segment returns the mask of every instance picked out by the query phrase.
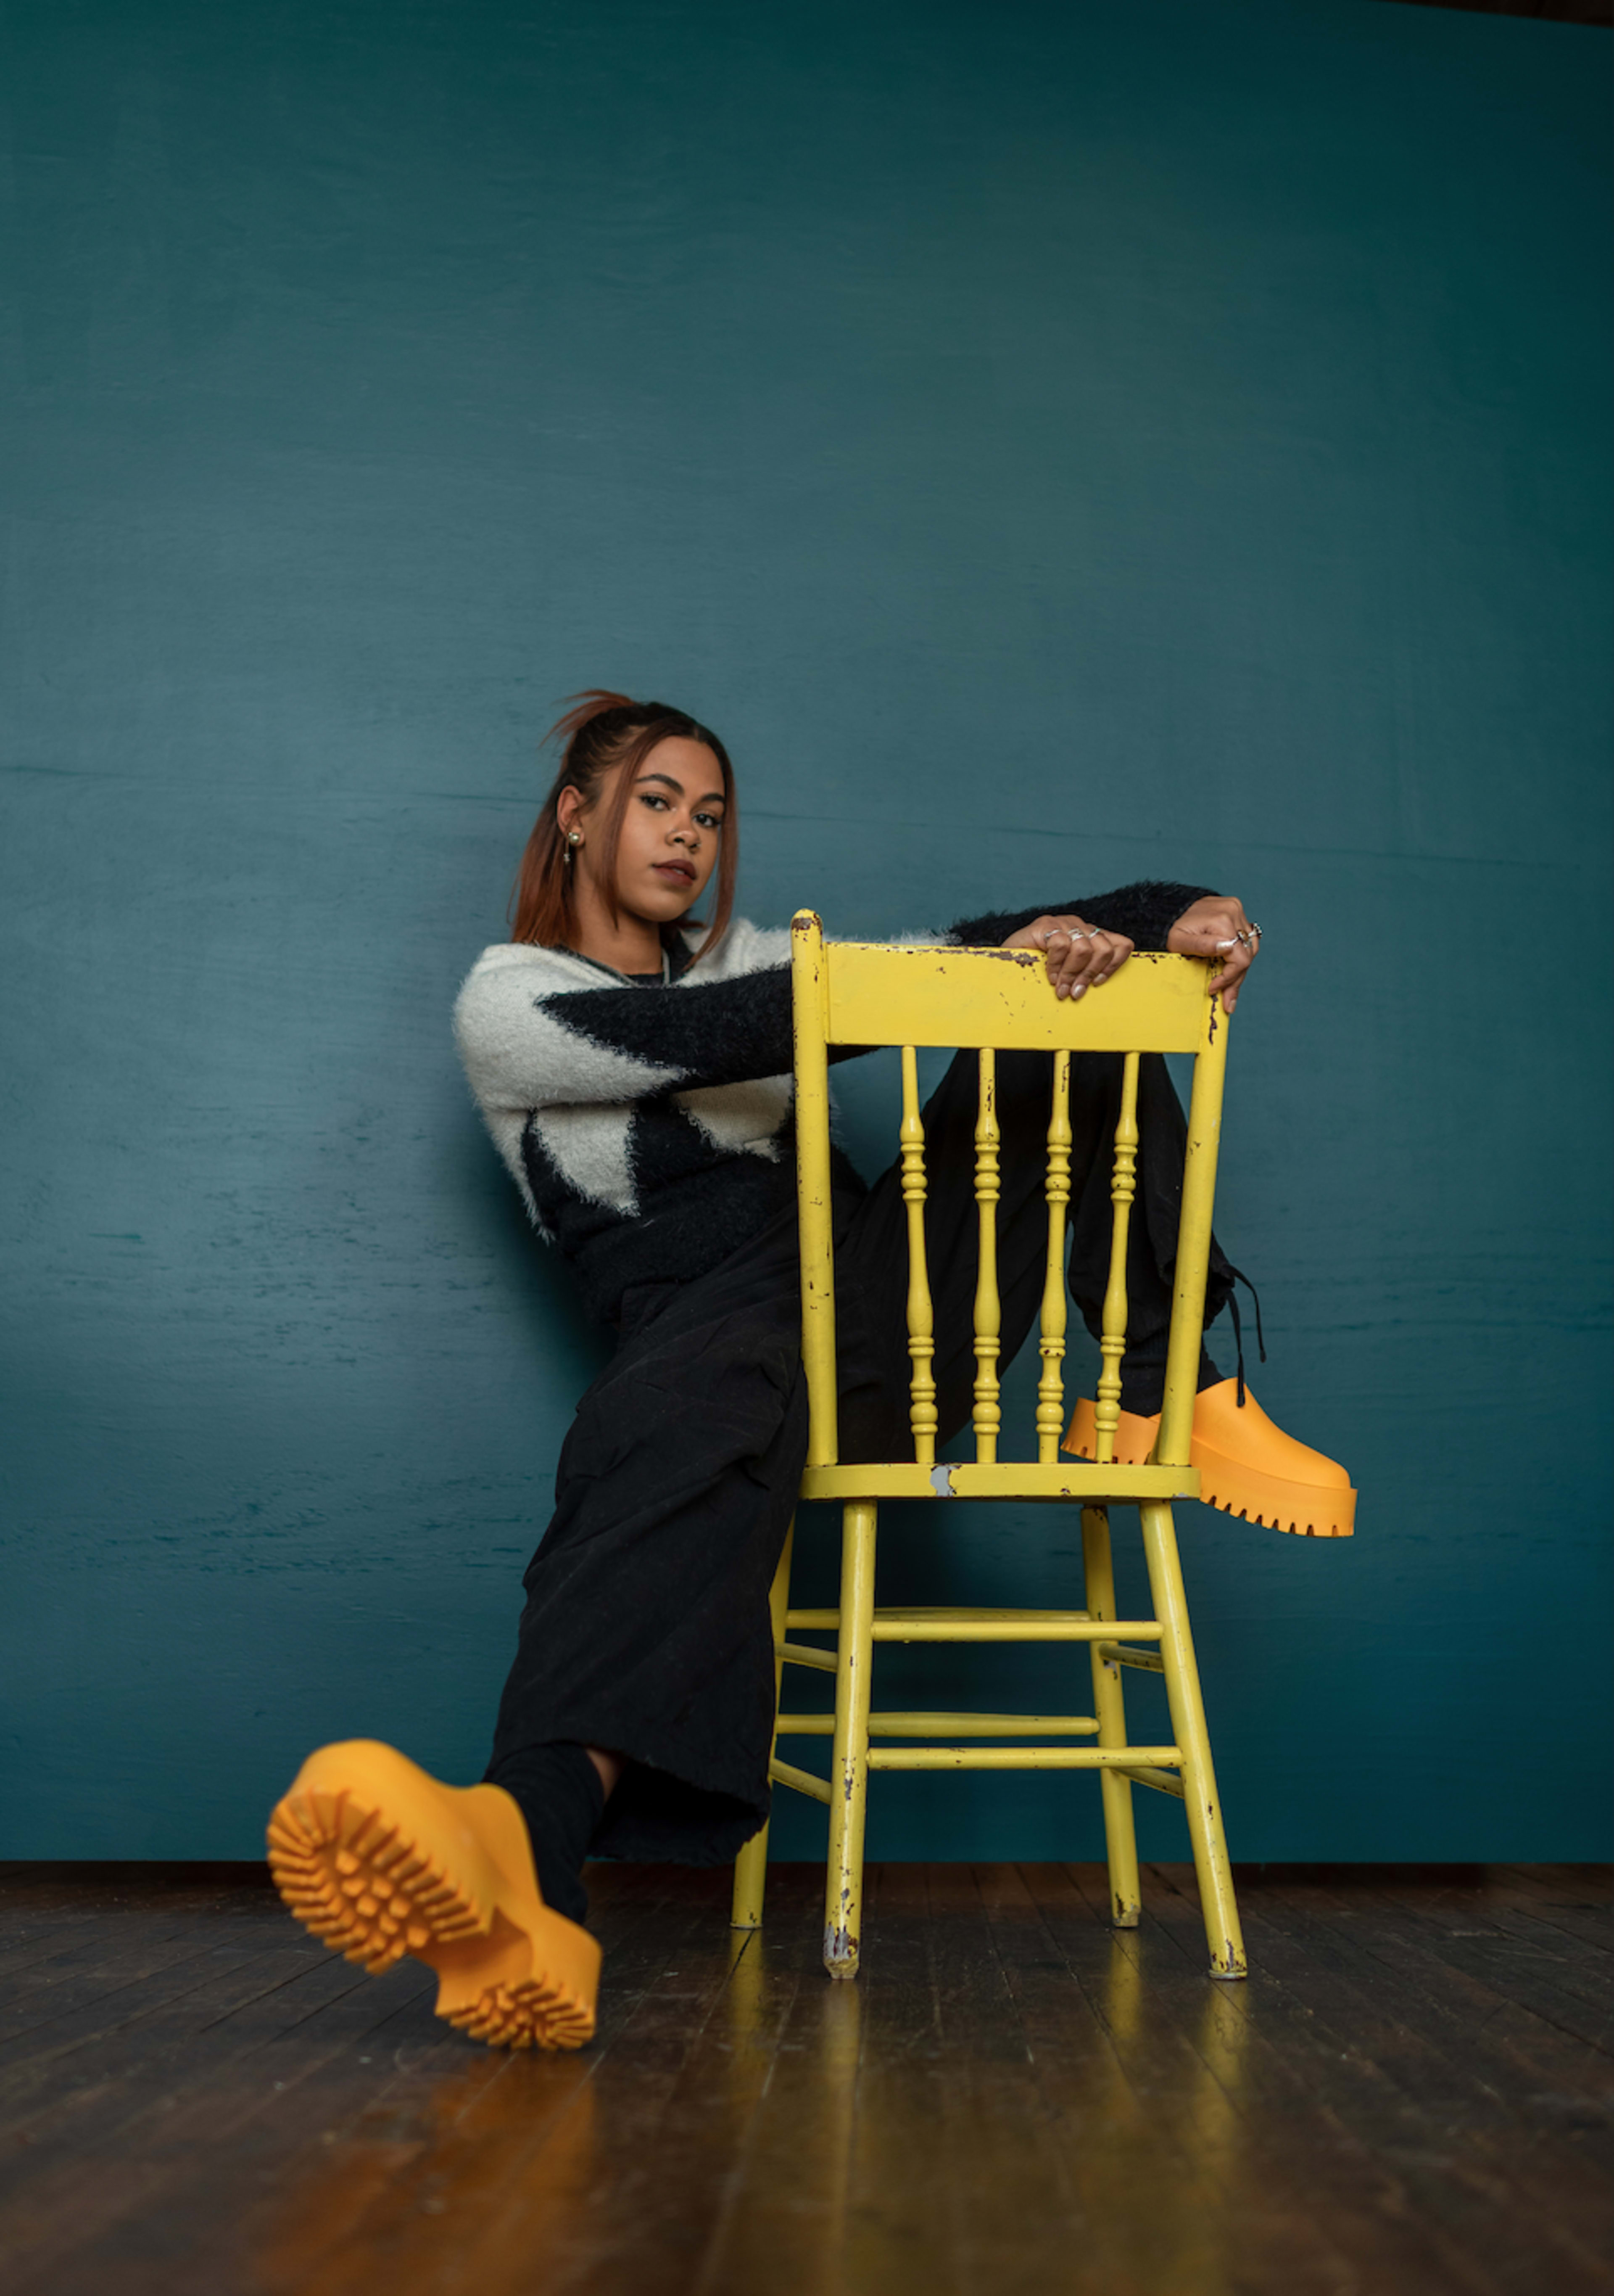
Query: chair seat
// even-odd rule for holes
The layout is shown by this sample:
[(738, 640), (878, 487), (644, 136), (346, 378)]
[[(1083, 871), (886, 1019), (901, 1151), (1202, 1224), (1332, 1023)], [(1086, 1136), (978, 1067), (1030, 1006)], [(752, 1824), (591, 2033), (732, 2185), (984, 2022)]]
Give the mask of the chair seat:
[(804, 1472), (800, 1496), (844, 1503), (860, 1500), (958, 1498), (1078, 1502), (1091, 1506), (1199, 1497), (1200, 1475), (1193, 1467), (1098, 1465), (1076, 1461), (1056, 1464), (960, 1461), (925, 1466), (910, 1463), (810, 1466)]

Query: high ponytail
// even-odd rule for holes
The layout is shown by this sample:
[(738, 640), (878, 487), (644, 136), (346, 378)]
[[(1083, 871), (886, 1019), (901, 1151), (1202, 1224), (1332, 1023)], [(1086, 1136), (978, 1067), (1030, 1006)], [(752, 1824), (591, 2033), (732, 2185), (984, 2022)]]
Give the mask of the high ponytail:
[(557, 811), (561, 791), (575, 787), (592, 814), (600, 804), (607, 779), (620, 767), (608, 800), (590, 827), (598, 878), (613, 886), (620, 828), (637, 773), (652, 749), (668, 738), (681, 738), (704, 744), (717, 756), (722, 774), (726, 810), (717, 872), (717, 900), (712, 920), (697, 955), (702, 955), (722, 937), (732, 914), (737, 861), (737, 824), (733, 775), (729, 757), (718, 738), (685, 713), (659, 702), (638, 702), (607, 689), (591, 689), (570, 698), (574, 705), (551, 728), (544, 742), (563, 742), (561, 765), (525, 849), (512, 896), (512, 939), (547, 947), (567, 947), (575, 924), (571, 877)]

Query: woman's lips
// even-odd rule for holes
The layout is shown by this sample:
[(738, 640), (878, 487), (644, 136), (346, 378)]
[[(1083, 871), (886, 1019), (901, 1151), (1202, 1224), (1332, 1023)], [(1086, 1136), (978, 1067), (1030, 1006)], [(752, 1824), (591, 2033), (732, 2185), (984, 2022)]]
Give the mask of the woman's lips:
[(676, 863), (665, 863), (653, 865), (655, 873), (681, 884), (693, 883), (696, 873), (692, 866)]

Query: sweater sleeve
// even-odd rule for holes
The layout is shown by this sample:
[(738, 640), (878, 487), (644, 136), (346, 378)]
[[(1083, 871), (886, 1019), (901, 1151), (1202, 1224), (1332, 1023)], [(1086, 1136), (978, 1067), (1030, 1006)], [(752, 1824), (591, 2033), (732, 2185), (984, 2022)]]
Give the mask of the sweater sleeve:
[(1122, 934), (1142, 950), (1164, 952), (1170, 928), (1189, 906), (1215, 889), (1158, 881), (1141, 881), (1110, 891), (1010, 913), (998, 913), (961, 921), (951, 927), (948, 937), (958, 947), (997, 947), (1041, 915), (1077, 915), (1097, 928)]
[(517, 966), (471, 973), (455, 1006), (455, 1031), (469, 1081), (484, 1107), (527, 1110), (551, 1105), (620, 1103), (660, 1092), (720, 1085), (790, 1073), (792, 1066), (791, 986), (789, 967), (777, 965), (724, 980), (668, 989), (609, 987), (536, 995), (531, 977)]

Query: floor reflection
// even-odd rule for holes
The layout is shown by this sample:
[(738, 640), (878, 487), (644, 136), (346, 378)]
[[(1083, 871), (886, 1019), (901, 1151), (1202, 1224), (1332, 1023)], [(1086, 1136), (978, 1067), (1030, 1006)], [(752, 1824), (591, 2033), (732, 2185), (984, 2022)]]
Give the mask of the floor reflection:
[(326, 2157), (274, 2211), (255, 2246), (254, 2274), (263, 2296), (406, 2296), (413, 2291), (477, 2287), (489, 2296), (531, 2288), (536, 2260), (580, 2255), (595, 2238), (594, 2201), (599, 2190), (599, 2101), (587, 2058), (486, 2054), (432, 2076), (426, 2070), (444, 2052), (432, 2046), (348, 2128), (327, 2133)]
[(844, 2296), (848, 2288), (927, 2292), (951, 2278), (950, 2254), (987, 2285), (994, 2256), (1022, 2281), (1040, 2254), (1112, 2296), (1238, 2296), (1261, 2243), (1262, 2195), (1249, 2186), (1243, 2101), (1251, 2019), (1231, 1987), (1190, 1983), (1167, 1938), (1090, 1931), (1067, 1960), (1039, 1959), (1030, 1936), (1013, 2005), (987, 1972), (924, 1977), (922, 1925), (908, 1970), (847, 1985), (826, 1982), (805, 1932), (709, 1936), (697, 1950), (676, 1947), (618, 1994), (601, 2049), (566, 2058), (463, 2056), (452, 2038), (398, 2052), (397, 2078), (322, 2138), (322, 2159), (260, 2227), (253, 2268), (259, 2296), (498, 2296), (664, 2289), (714, 2296), (765, 2286), (772, 2296)]
[(1208, 2296), (1229, 2296), (1248, 2285), (1254, 2235), (1250, 2192), (1247, 2188), (1247, 2137), (1245, 2061), (1251, 2035), (1247, 1997), (1235, 1986), (1208, 1979), (1193, 2035), (1197, 2059), (1185, 2088), (1184, 2105), (1194, 2189), (1193, 2204), (1183, 2210), (1181, 2249), (1173, 2267), (1173, 2279)]
[(845, 2296), (842, 2271), (860, 2059), (863, 1997), (860, 1987), (827, 1981), (807, 1939), (774, 1943), (763, 1931), (735, 1962), (724, 2001), (724, 2022), (732, 2070), (733, 2146), (727, 2182), (699, 2284), (702, 2292), (765, 2286), (773, 2296)]
[[(1246, 2126), (1241, 2107), (1249, 2022), (1232, 1988), (1200, 1979), (1184, 2016), (1184, 1971), (1174, 1946), (1156, 1934), (1110, 1932), (1072, 1972), (1094, 2013), (1091, 2028), (1075, 2015), (1043, 2043), (1040, 2087), (1049, 2100), (1086, 2276), (1076, 2284), (1102, 2286), (1113, 2296), (1191, 2291), (1192, 2296), (1234, 2296), (1249, 2284), (1245, 2233)], [(1069, 2030), (1069, 2061), (1053, 2067), (1045, 2060)]]

